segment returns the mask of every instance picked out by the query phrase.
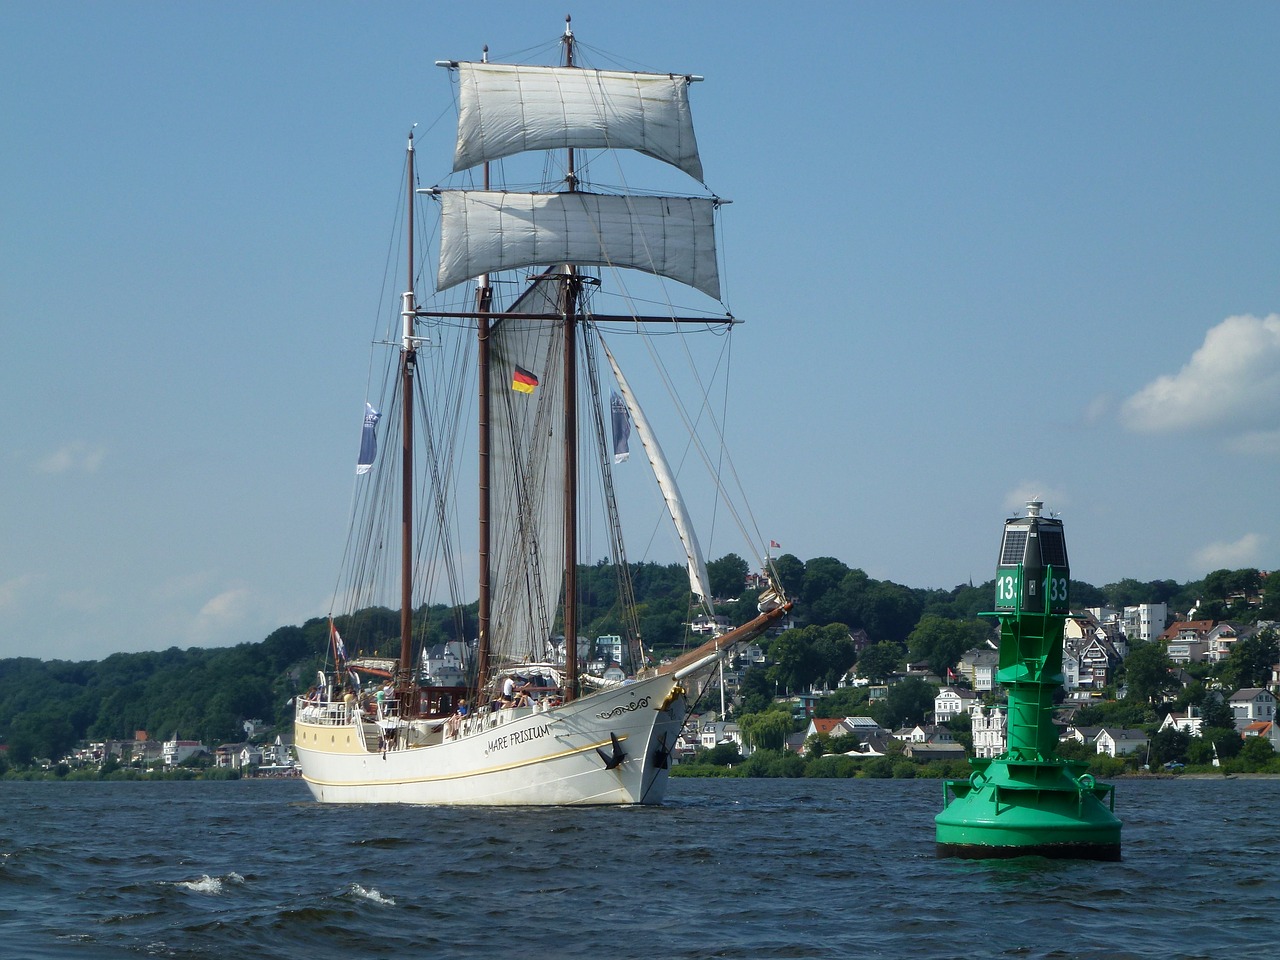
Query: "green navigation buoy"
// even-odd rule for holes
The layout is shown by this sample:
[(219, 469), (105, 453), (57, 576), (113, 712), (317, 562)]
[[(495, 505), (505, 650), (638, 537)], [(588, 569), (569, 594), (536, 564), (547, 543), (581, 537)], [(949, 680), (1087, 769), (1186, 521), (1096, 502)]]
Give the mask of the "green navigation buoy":
[(1121, 823), (1114, 813), (1114, 787), (1094, 782), (1086, 762), (1057, 757), (1057, 734), (1052, 722), (1053, 693), (1062, 686), (1063, 630), (1069, 607), (1069, 570), (1062, 521), (1042, 516), (1042, 502), (1030, 501), (1025, 516), (1006, 520), (996, 578), (996, 610), (1001, 629), (997, 680), (1007, 690), (1007, 750), (999, 757), (970, 759), (973, 772), (967, 780), (944, 780), (944, 810), (935, 817), (937, 856), (978, 859), (1033, 855), (1063, 858), (1119, 860)]

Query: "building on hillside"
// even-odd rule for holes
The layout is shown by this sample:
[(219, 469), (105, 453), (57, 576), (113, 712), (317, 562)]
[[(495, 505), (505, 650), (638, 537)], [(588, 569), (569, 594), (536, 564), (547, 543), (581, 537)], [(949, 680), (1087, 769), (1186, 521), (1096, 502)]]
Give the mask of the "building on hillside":
[(1086, 613), (1099, 623), (1118, 622), (1120, 617), (1120, 611), (1108, 606), (1092, 607), (1086, 608)]
[(1066, 683), (1067, 692), (1077, 689), (1092, 691), (1100, 690), (1111, 682), (1115, 670), (1124, 659), (1114, 643), (1120, 636), (1117, 624), (1101, 625), (1089, 614), (1073, 614), (1064, 620), (1064, 679), (1068, 680), (1066, 662), (1071, 660), (1071, 671), (1075, 679), (1075, 686)]
[(1095, 742), (1098, 754), (1105, 754), (1114, 757), (1129, 755), (1146, 748), (1149, 738), (1142, 730), (1104, 727), (1099, 730)]
[(854, 731), (843, 719), (833, 718), (813, 718), (810, 722), (804, 733), (804, 742), (808, 743), (809, 739), (817, 735), (824, 735), (832, 739), (845, 736), (853, 735)]
[(444, 686), (462, 686), (466, 684), (466, 675), (464, 665), (464, 660), (466, 653), (466, 645), (459, 641), (451, 641), (446, 643), (434, 645), (423, 650), (422, 657), (422, 668), (433, 684)]
[(1212, 663), (1217, 663), (1225, 661), (1239, 639), (1244, 639), (1242, 625), (1229, 621), (1219, 621), (1205, 635), (1205, 660)]
[(1125, 607), (1121, 619), (1121, 625), (1126, 637), (1131, 643), (1136, 641), (1149, 642), (1159, 637), (1165, 631), (1168, 621), (1168, 608), (1166, 603), (1151, 603)]
[(1096, 727), (1078, 726), (1070, 724), (1059, 734), (1059, 742), (1073, 741), (1087, 746), (1095, 744), (1098, 735), (1102, 728)]
[(957, 664), (956, 673), (967, 678), (972, 689), (977, 692), (990, 692), (996, 688), (996, 673), (998, 669), (999, 651), (993, 647), (977, 647), (965, 652)]
[(1229, 697), (1227, 702), (1232, 712), (1236, 731), (1242, 731), (1249, 725), (1256, 722), (1273, 722), (1276, 716), (1276, 697), (1264, 688), (1245, 688), (1237, 691)]
[(709, 750), (725, 744), (733, 745), (739, 754), (746, 756), (752, 752), (746, 745), (739, 727), (735, 721), (709, 721), (701, 722), (698, 739), (698, 747)]
[(1165, 650), (1171, 661), (1178, 664), (1202, 663), (1206, 658), (1207, 645), (1204, 640), (1178, 638), (1169, 640), (1165, 644)]
[(971, 712), (971, 729), (974, 755), (979, 758), (993, 758), (1003, 755), (1007, 749), (1007, 711), (1000, 706), (986, 707), (980, 704), (975, 704)]
[(940, 723), (970, 712), (979, 699), (974, 692), (966, 689), (947, 686), (942, 686), (934, 699), (934, 720)]
[(1199, 737), (1202, 731), (1203, 723), (1199, 708), (1190, 705), (1185, 712), (1179, 713), (1175, 711), (1166, 715), (1159, 728), (1159, 733), (1171, 728), (1195, 737)]
[(1259, 737), (1265, 739), (1272, 740), (1272, 729), (1275, 723), (1271, 721), (1258, 721), (1249, 724), (1240, 731), (1242, 738), (1247, 739), (1250, 737)]
[(903, 750), (904, 756), (920, 760), (962, 760), (966, 757), (962, 744), (951, 742), (929, 742), (923, 743), (907, 742)]
[(286, 741), (281, 735), (277, 735), (273, 743), (263, 745), (261, 749), (263, 765), (283, 767), (290, 767), (295, 765), (290, 742)]
[(689, 624), (689, 629), (694, 635), (717, 636), (726, 632), (730, 627), (729, 618), (721, 615), (711, 616), (704, 614), (698, 614)]
[(933, 723), (902, 727), (892, 733), (893, 737), (901, 741), (918, 744), (923, 743), (948, 744), (954, 742), (954, 736), (949, 728)]
[(1169, 656), (1176, 663), (1203, 662), (1207, 648), (1206, 637), (1214, 625), (1212, 620), (1189, 620), (1172, 622), (1157, 638), (1165, 644)]
[(875, 738), (884, 738), (887, 734), (873, 718), (863, 716), (843, 717), (843, 725), (863, 741)]
[(179, 740), (176, 734), (163, 744), (162, 753), (164, 766), (171, 767), (179, 765), (188, 759), (199, 754), (208, 752), (202, 741), (193, 741)]

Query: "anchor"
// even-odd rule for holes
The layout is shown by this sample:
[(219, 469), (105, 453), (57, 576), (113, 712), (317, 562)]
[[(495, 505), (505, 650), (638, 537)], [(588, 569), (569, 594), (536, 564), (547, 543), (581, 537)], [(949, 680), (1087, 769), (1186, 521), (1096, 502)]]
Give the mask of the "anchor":
[(616, 734), (611, 732), (612, 750), (612, 755), (608, 754), (602, 749), (597, 746), (597, 752), (603, 761), (607, 770), (613, 770), (626, 760), (626, 754)]
[(654, 766), (658, 769), (669, 769), (670, 751), (667, 745), (667, 734), (663, 733), (660, 742), (654, 751), (653, 760)]

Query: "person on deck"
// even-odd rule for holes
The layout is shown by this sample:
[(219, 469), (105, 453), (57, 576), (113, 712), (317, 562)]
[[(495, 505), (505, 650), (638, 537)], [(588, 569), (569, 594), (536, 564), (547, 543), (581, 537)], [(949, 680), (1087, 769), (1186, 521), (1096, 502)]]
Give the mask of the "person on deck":
[(449, 718), (448, 725), (450, 736), (456, 738), (462, 722), (468, 714), (469, 710), (465, 699), (460, 701), (453, 715)]

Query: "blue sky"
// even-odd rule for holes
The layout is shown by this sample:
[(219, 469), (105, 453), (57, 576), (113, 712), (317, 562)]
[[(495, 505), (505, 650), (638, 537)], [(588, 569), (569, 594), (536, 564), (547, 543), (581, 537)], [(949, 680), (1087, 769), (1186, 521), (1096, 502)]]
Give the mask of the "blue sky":
[[(1280, 553), (1280, 139), (1274, 69), (1280, 10), (1275, 4), (761, 3), (589, 4), (574, 12), (574, 30), (600, 67), (621, 63), (704, 74), (691, 96), (709, 186), (726, 199), (724, 262), (729, 307), (748, 323), (737, 336), (741, 434), (775, 439), (773, 452), (736, 456), (763, 532), (803, 559), (830, 554), (881, 579), (934, 588), (991, 577), (1001, 520), (1033, 494), (1066, 520), (1074, 576), (1099, 585), (1125, 577), (1195, 579), (1218, 567), (1275, 567)], [(0, 423), (0, 656), (88, 659), (118, 651), (255, 642), (275, 627), (326, 613), (342, 542), (374, 313), (397, 196), (405, 132), (417, 122), (424, 166), (445, 162), (452, 119), (447, 81), (434, 60), (517, 56), (560, 35), (565, 3), (0, 3), (0, 74), (6, 94), (0, 168), (0, 394), (7, 414)]]

